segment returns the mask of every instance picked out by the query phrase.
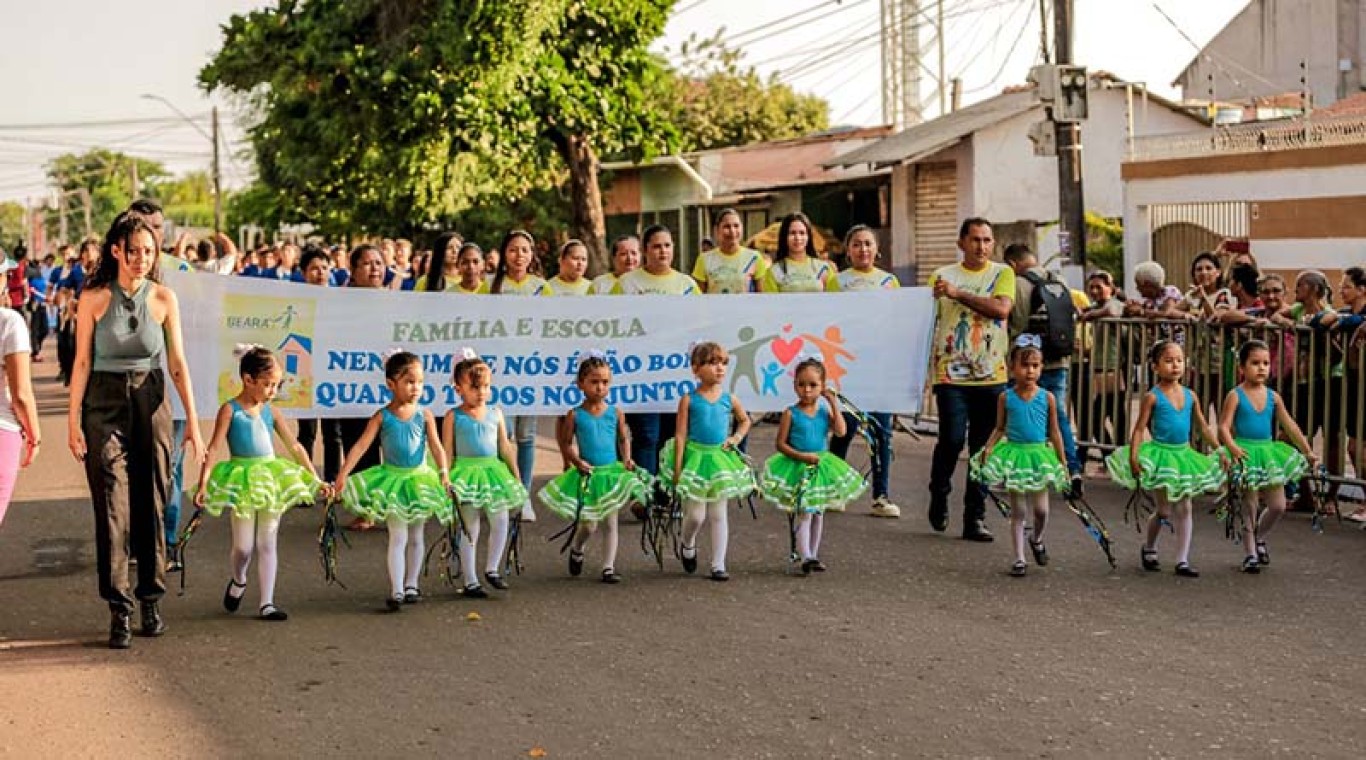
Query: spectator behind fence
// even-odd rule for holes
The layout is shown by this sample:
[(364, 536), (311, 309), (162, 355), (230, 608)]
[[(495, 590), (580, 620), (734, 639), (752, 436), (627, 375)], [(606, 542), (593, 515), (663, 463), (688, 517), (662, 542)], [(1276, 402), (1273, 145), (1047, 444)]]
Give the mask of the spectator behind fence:
[(1134, 280), (1138, 296), (1125, 304), (1125, 316), (1152, 319), (1175, 319), (1183, 316), (1179, 308), (1183, 298), (1181, 293), (1175, 286), (1167, 285), (1165, 271), (1158, 262), (1149, 261), (1138, 264), (1134, 271)]
[[(1084, 324), (1082, 332), (1082, 362), (1077, 385), (1078, 427), (1083, 439), (1119, 446), (1128, 431), (1128, 423), (1125, 373), (1121, 371), (1121, 357), (1127, 331), (1121, 324)], [(1103, 270), (1092, 271), (1087, 280), (1087, 292), (1094, 305), (1083, 311), (1079, 318), (1085, 323), (1123, 317), (1125, 305), (1110, 273)], [(1089, 449), (1079, 444), (1078, 457), (1084, 468), (1089, 456)], [(1110, 432), (1106, 432), (1106, 422), (1110, 423)]]
[(1242, 325), (1255, 324), (1262, 320), (1266, 307), (1259, 297), (1259, 284), (1260, 274), (1254, 266), (1239, 263), (1230, 269), (1228, 280), (1228, 290), (1233, 300), (1233, 305), (1218, 315), (1219, 323), (1227, 325)]
[(1037, 382), (1040, 387), (1052, 394), (1057, 401), (1056, 412), (1073, 493), (1080, 495), (1082, 487), (1082, 470), (1071, 422), (1067, 411), (1068, 383), (1074, 346), (1076, 308), (1073, 304), (1070, 289), (1052, 273), (1039, 266), (1037, 256), (1025, 245), (1017, 243), (1007, 246), (1002, 258), (1015, 274), (1015, 294), (1008, 322), (1009, 338), (1013, 342), (1019, 334), (1030, 333), (1041, 336), (1043, 368)]
[[(1337, 311), (1330, 311), (1317, 318), (1317, 325), (1331, 329), (1345, 356), (1333, 367), (1333, 375), (1342, 384), (1340, 392), (1336, 390), (1330, 392), (1326, 416), (1329, 431), (1345, 428), (1348, 439), (1347, 451), (1358, 476), (1366, 469), (1366, 451), (1359, 445), (1362, 434), (1361, 405), (1363, 377), (1362, 354), (1366, 349), (1366, 268), (1355, 266), (1345, 270), (1338, 288), (1345, 307)], [(1348, 517), (1351, 521), (1366, 523), (1366, 506), (1362, 506)], [(1346, 404), (1336, 403), (1344, 395)]]

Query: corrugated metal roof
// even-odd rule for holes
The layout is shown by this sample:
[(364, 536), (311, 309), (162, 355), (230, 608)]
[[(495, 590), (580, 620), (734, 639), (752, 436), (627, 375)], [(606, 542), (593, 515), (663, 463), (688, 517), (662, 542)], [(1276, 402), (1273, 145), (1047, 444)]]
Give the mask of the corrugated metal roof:
[(826, 167), (852, 166), (859, 164), (870, 164), (876, 167), (901, 163), (906, 160), (934, 153), (979, 130), (1039, 107), (1032, 90), (1002, 94), (946, 115), (915, 126), (866, 146), (842, 155), (824, 163)]

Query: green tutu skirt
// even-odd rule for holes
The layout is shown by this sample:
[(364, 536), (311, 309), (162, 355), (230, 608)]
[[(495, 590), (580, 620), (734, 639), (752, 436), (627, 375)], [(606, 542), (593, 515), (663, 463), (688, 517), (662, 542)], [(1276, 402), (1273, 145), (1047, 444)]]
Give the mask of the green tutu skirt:
[(846, 505), (859, 497), (866, 488), (866, 483), (860, 474), (843, 460), (828, 452), (820, 453), (818, 464), (808, 465), (781, 454), (775, 454), (766, 461), (759, 487), (764, 498), (786, 513), (798, 509), (804, 513), (823, 513), (829, 511), (842, 511)]
[(217, 464), (213, 467), (205, 489), (205, 511), (216, 518), (227, 510), (242, 518), (249, 518), (258, 513), (277, 515), (298, 504), (311, 502), (315, 499), (322, 484), (311, 471), (291, 460), (269, 456), (252, 458), (235, 457)]
[(1309, 468), (1307, 459), (1295, 448), (1284, 442), (1273, 440), (1255, 440), (1235, 439), (1238, 445), (1245, 451), (1247, 456), (1239, 465), (1241, 469), (1241, 487), (1250, 490), (1260, 490), (1265, 488), (1282, 486), (1299, 480), (1308, 474)]
[[(753, 492), (757, 486), (755, 476), (737, 451), (717, 445), (706, 445), (688, 441), (685, 447), (682, 470), (677, 482), (677, 493), (680, 498), (709, 502), (743, 497)], [(675, 454), (675, 439), (669, 439), (660, 452), (659, 467), (659, 478), (666, 484), (674, 484)]]
[[(650, 499), (653, 481), (649, 473), (640, 468), (628, 470), (619, 462), (595, 467), (590, 475), (585, 475), (575, 468), (567, 470), (540, 490), (538, 497), (551, 511), (568, 520), (580, 519), (591, 522), (599, 521), (633, 503), (647, 504)], [(583, 506), (579, 510), (580, 499)]]
[(1034, 493), (1047, 490), (1062, 492), (1070, 489), (1070, 479), (1066, 467), (1061, 464), (1053, 447), (1047, 443), (1016, 444), (1003, 439), (992, 450), (990, 458), (984, 461), (982, 456), (986, 449), (979, 451), (970, 458), (970, 475), (972, 479), (987, 486), (1003, 488), (1007, 493)]
[(459, 457), (450, 471), (451, 490), (458, 504), (465, 504), (493, 514), (522, 508), (528, 499), (528, 491), (512, 474), (507, 465), (499, 457)]
[(394, 516), (408, 523), (421, 522), (434, 518), (444, 524), (450, 524), (453, 515), (451, 502), (443, 487), (438, 472), (426, 463), (412, 468), (403, 468), (385, 464), (381, 464), (349, 477), (341, 497), (347, 510), (372, 521), (383, 522)]
[(1130, 446), (1122, 447), (1106, 458), (1106, 467), (1115, 481), (1131, 491), (1140, 488), (1149, 491), (1166, 490), (1168, 500), (1178, 500), (1201, 494), (1221, 491), (1225, 480), (1225, 475), (1218, 457), (1203, 455), (1186, 444), (1165, 444), (1147, 440), (1140, 446), (1138, 454), (1141, 473), (1136, 481), (1129, 464)]

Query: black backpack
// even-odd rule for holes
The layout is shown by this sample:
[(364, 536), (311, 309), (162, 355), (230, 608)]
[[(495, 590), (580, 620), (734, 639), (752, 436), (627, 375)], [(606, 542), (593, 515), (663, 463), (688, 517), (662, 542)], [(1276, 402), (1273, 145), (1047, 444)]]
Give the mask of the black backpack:
[(1062, 282), (1052, 279), (1045, 279), (1036, 272), (1030, 271), (1023, 275), (1033, 286), (1031, 301), (1031, 312), (1029, 332), (1040, 336), (1042, 344), (1042, 352), (1045, 361), (1054, 361), (1070, 357), (1075, 351), (1075, 309), (1069, 288)]

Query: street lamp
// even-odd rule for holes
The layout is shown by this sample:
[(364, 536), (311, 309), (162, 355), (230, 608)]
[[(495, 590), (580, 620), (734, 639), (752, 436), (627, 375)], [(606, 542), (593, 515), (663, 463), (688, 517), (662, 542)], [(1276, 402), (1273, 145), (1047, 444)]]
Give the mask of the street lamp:
[(215, 105), (212, 109), (212, 134), (207, 132), (191, 118), (164, 97), (153, 94), (142, 94), (140, 98), (161, 102), (193, 127), (203, 136), (211, 142), (213, 147), (212, 172), (212, 179), (214, 190), (214, 227), (215, 233), (221, 232), (223, 227), (219, 137), (219, 125), (218, 110)]

